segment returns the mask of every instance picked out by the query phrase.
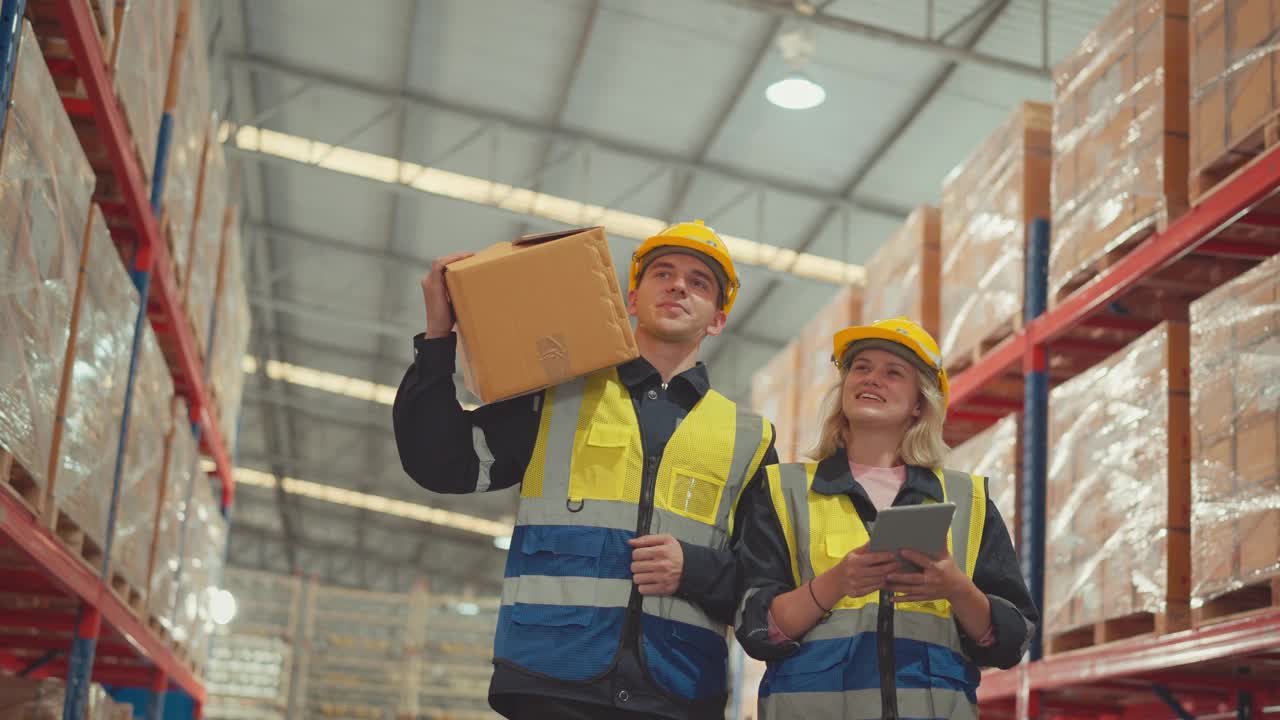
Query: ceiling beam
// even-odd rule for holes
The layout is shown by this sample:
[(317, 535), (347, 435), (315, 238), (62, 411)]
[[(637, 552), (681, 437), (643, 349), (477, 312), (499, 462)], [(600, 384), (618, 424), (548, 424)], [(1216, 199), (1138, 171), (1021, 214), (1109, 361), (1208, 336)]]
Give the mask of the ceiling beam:
[(259, 237), (296, 243), (362, 258), (400, 268), (410, 267), (425, 272), (429, 269), (434, 258), (424, 258), (370, 246), (357, 244), (347, 240), (268, 223), (255, 219), (246, 221), (244, 226), (247, 232)]
[[(958, 67), (958, 62), (949, 62), (934, 75), (898, 115), (895, 121), (872, 146), (873, 150), (853, 171), (841, 191), (844, 196), (853, 193), (924, 111), (942, 89)], [(1011, 0), (998, 0), (988, 7), (987, 15), (975, 26), (963, 43), (963, 47), (972, 48), (977, 44), (1009, 4)], [(822, 234), (826, 227), (840, 212), (837, 208), (829, 207), (819, 213), (815, 221), (802, 236), (802, 241), (795, 251), (804, 253)], [(768, 304), (770, 297), (781, 284), (775, 279), (771, 279), (765, 287), (737, 319), (737, 324), (749, 327), (756, 314)], [(728, 342), (720, 346), (707, 363), (710, 364), (722, 355)]]
[(227, 54), (227, 63), (278, 76), (323, 85), (383, 101), (398, 101), (426, 109), (469, 117), (482, 124), (487, 123), (537, 136), (573, 143), (581, 143), (636, 160), (714, 176), (718, 179), (806, 198), (898, 220), (906, 218), (909, 210), (872, 198), (847, 198), (833, 193), (827, 188), (745, 170), (710, 161), (697, 163), (677, 153), (644, 146), (582, 130), (548, 126), (519, 116), (452, 101), (419, 92), (407, 93), (316, 68), (300, 66), (261, 54), (240, 52)]
[(919, 35), (910, 34), (819, 11), (807, 2), (796, 3), (790, 2), (780, 3), (769, 0), (721, 0), (727, 3), (799, 22), (807, 23), (820, 27), (849, 33), (942, 57), (953, 63), (970, 63), (1042, 81), (1051, 79), (1051, 72), (1043, 67), (985, 53), (974, 50), (972, 45), (955, 46)]

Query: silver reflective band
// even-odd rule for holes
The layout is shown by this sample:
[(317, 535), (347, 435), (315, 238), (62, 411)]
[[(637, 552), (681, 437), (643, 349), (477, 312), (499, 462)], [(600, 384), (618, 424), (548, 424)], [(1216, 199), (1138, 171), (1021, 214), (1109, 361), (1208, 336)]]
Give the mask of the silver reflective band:
[[(770, 695), (760, 701), (760, 720), (879, 720), (882, 716), (882, 703), (879, 688), (844, 692), (802, 692)], [(964, 693), (945, 689), (901, 689), (897, 690), (898, 717), (923, 719), (934, 718), (952, 720), (977, 720), (977, 712)]]
[(473, 444), (479, 463), (477, 481), (475, 492), (484, 492), (489, 489), (491, 482), (491, 468), (495, 461), (495, 457), (489, 447), (483, 431), (479, 426), (474, 426), (472, 430), (473, 438)]
[(509, 605), (517, 602), (532, 604), (564, 606), (625, 607), (629, 601), (633, 585), (630, 580), (575, 577), (524, 575), (524, 576), (505, 578), (503, 583), (502, 604)]

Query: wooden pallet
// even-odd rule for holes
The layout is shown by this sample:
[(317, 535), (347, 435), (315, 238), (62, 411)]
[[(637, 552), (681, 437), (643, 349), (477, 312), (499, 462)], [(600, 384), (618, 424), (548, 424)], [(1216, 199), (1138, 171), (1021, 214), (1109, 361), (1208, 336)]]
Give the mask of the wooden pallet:
[(113, 571), (111, 578), (111, 585), (114, 593), (139, 619), (146, 618), (145, 595), (131, 584), (123, 575)]
[[(1051, 308), (1058, 305), (1068, 297), (1104, 274), (1114, 265), (1158, 232), (1163, 232), (1167, 227), (1167, 214), (1162, 213), (1158, 216), (1154, 216), (1135, 226), (1121, 236), (1115, 246), (1086, 265), (1076, 270), (1052, 292), (1049, 299)], [(1050, 278), (1051, 283), (1055, 282), (1055, 278)]]
[(1165, 624), (1163, 615), (1147, 612), (1141, 612), (1101, 621), (1061, 633), (1048, 635), (1044, 647), (1045, 655), (1054, 655), (1080, 649), (1093, 647), (1124, 639), (1156, 634)]
[(0, 488), (9, 493), (16, 498), (36, 517), (40, 517), (44, 499), (44, 494), (31, 475), (11, 454), (4, 449), (0, 449)]
[(53, 526), (55, 534), (73, 555), (79, 558), (96, 574), (101, 571), (104, 556), (103, 549), (68, 515), (60, 510), (55, 512), (57, 519)]
[(951, 357), (944, 359), (944, 365), (949, 376), (953, 378), (962, 371), (976, 364), (993, 349), (1023, 328), (1023, 319), (1021, 313), (1015, 316), (1003, 322), (980, 341), (974, 344), (969, 350), (956, 353)]
[(1203, 606), (1192, 610), (1192, 619), (1195, 626), (1199, 627), (1254, 614), (1280, 606), (1280, 576), (1253, 583), (1206, 601)]
[(1262, 154), (1280, 141), (1280, 111), (1266, 117), (1215, 160), (1204, 167), (1190, 173), (1189, 194), (1193, 205), (1199, 204), (1230, 179), (1251, 165)]

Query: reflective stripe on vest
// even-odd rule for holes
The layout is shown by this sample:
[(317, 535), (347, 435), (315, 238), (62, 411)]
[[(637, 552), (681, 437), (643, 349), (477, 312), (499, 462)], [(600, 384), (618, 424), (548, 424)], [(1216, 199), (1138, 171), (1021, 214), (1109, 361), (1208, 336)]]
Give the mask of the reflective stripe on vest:
[[(784, 660), (770, 663), (760, 690), (762, 717), (881, 718), (880, 678), (877, 657), (877, 616), (879, 609), (879, 592), (839, 601), (830, 617), (807, 632), (797, 652)], [(940, 601), (897, 604), (894, 619), (894, 646), (899, 717), (917, 718), (975, 718), (978, 670), (964, 655), (948, 602)], [(767, 468), (770, 495), (782, 525), (797, 587), (838, 563), (846, 553), (867, 542), (869, 534), (846, 495), (826, 495), (810, 491), (817, 464), (791, 464)], [(956, 563), (972, 578), (985, 517), (985, 485), (981, 477), (949, 470), (936, 470), (945, 499), (957, 505), (947, 544)]]
[[(614, 370), (605, 370), (547, 390), (532, 458), (525, 474), (507, 564), (494, 656), (557, 679), (584, 681), (603, 675), (611, 666), (621, 638), (632, 591), (630, 538), (635, 537), (645, 467), (639, 427), (631, 395)], [(746, 483), (756, 471), (772, 438), (772, 428), (757, 416), (739, 410), (732, 402), (712, 390), (681, 420), (666, 447), (656, 472), (651, 534), (667, 533), (682, 541), (717, 548), (727, 547), (732, 517)], [(641, 639), (649, 672), (667, 690), (688, 700), (712, 697), (726, 693), (725, 628), (689, 602), (673, 597), (648, 597), (642, 602)]]

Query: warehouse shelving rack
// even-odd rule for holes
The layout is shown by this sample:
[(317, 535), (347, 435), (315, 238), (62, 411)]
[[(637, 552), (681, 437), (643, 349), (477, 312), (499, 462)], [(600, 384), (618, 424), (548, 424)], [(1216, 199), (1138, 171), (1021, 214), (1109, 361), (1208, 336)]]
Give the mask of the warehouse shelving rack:
[[(1022, 499), (1019, 511), (1023, 570), (1038, 607), (1043, 607), (1049, 386), (1083, 370), (1079, 354), (1100, 359), (1109, 346), (1078, 337), (1080, 331), (1092, 328), (1137, 337), (1158, 323), (1157, 317), (1138, 318), (1124, 311), (1143, 304), (1143, 284), (1195, 254), (1262, 261), (1280, 249), (1270, 244), (1217, 239), (1222, 232), (1235, 225), (1280, 229), (1280, 215), (1259, 207), (1280, 190), (1280, 146), (1273, 146), (1227, 180), (1192, 209), (1114, 264), (1106, 273), (1047, 310), (1048, 222), (1039, 219), (1032, 224), (1028, 252), (1024, 327), (952, 381), (952, 436), (964, 439), (998, 420), (1008, 409), (1010, 388), (1021, 386), (1023, 396), (1017, 404), (1024, 413)], [(978, 694), (983, 717), (1046, 718), (1188, 719), (1207, 714), (1257, 719), (1266, 705), (1280, 702), (1280, 608), (1272, 608), (1219, 623), (1163, 635), (1133, 638), (1042, 658), (1039, 637), (1033, 644), (1028, 661), (1010, 670), (985, 672)]]
[[(23, 556), (27, 569), (6, 571), (6, 584), (46, 598), (52, 610), (2, 611), (0, 617), (6, 624), (36, 629), (44, 634), (0, 638), (0, 667), (35, 677), (66, 676), (67, 685), (64, 718), (82, 718), (89, 679), (116, 686), (151, 689), (148, 717), (160, 719), (164, 711), (164, 696), (169, 689), (179, 689), (190, 697), (199, 718), (206, 691), (190, 666), (121, 601), (101, 575), (71, 552), (12, 495), (0, 492), (0, 545), (9, 544)], [(103, 212), (112, 219), (112, 233), (142, 300), (137, 326), (147, 319), (165, 351), (176, 393), (187, 400), (193, 431), (203, 453), (213, 460), (221, 487), (222, 514), (229, 518), (234, 491), (230, 453), (221, 432), (204, 365), (185, 311), (158, 217), (177, 78), (170, 77), (151, 194), (147, 185), (86, 0), (39, 0), (54, 11), (74, 61), (47, 57), (53, 74), (72, 75), (83, 84), (85, 99), (64, 98), (64, 107), (72, 118), (92, 123), (101, 138), (112, 178), (123, 199), (119, 204), (100, 202)], [(0, 10), (0, 127), (4, 128), (26, 1), (3, 0)], [(112, 529), (138, 352), (136, 332), (122, 423), (103, 566), (104, 572), (110, 559)], [(17, 649), (40, 654), (34, 662), (13, 652)], [(179, 30), (176, 57), (180, 57), (183, 33)], [(70, 649), (65, 638), (52, 634), (72, 635)]]

